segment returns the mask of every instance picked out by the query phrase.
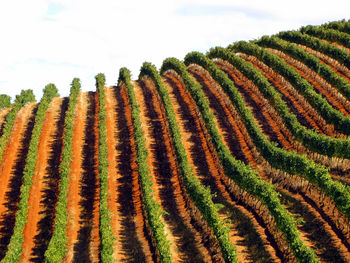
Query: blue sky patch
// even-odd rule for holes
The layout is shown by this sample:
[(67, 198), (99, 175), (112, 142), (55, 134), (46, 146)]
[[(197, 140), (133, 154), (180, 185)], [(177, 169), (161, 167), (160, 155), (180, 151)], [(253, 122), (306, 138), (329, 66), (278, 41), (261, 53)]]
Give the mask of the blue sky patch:
[(49, 15), (56, 15), (64, 11), (65, 7), (61, 4), (57, 3), (49, 2), (48, 7), (46, 14)]

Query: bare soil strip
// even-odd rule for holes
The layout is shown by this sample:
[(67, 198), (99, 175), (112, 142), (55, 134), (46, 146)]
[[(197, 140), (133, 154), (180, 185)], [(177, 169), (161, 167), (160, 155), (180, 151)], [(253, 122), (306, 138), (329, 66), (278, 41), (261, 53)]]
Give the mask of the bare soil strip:
[(98, 230), (99, 223), (98, 202), (99, 190), (98, 185), (97, 158), (96, 141), (98, 140), (97, 127), (98, 123), (96, 119), (97, 111), (95, 94), (92, 92), (85, 92), (79, 94), (76, 111), (72, 149), (72, 160), (70, 166), (71, 171), (70, 176), (68, 200), (68, 213), (70, 217), (68, 221), (67, 233), (68, 237), (67, 252), (64, 261), (69, 262), (73, 261), (96, 262), (99, 260), (99, 237)]
[(125, 85), (116, 88), (114, 94), (117, 104), (117, 123), (119, 130), (117, 133), (117, 140), (118, 142), (117, 149), (120, 153), (117, 157), (117, 167), (121, 174), (117, 182), (117, 190), (118, 192), (117, 203), (121, 205), (119, 209), (121, 216), (118, 217), (118, 223), (119, 227), (117, 243), (119, 256), (121, 262), (153, 262), (155, 258), (155, 249), (152, 244), (146, 224), (146, 218), (143, 209), (141, 188), (139, 182), (138, 166), (136, 162), (136, 146), (134, 138), (134, 132), (131, 109)]
[(99, 242), (98, 227), (97, 230), (99, 214), (98, 209), (99, 185), (97, 169), (98, 159), (97, 143), (98, 139), (98, 121), (96, 117), (98, 113), (96, 105), (96, 97), (94, 92), (87, 92), (85, 103), (87, 109), (85, 127), (84, 125), (83, 145), (79, 145), (82, 147), (82, 161), (80, 169), (79, 193), (80, 197), (79, 204), (79, 227), (77, 239), (75, 240), (74, 247), (74, 256), (73, 261), (94, 262), (98, 262), (98, 253), (96, 256), (96, 250)]
[[(256, 216), (243, 207), (241, 203), (237, 203), (227, 190), (225, 179), (226, 178), (216, 156), (215, 151), (208, 141), (208, 136), (203, 125), (199, 120), (200, 116), (196, 108), (195, 103), (189, 95), (180, 79), (173, 74), (167, 73), (164, 77), (168, 83), (171, 100), (175, 109), (177, 119), (182, 133), (185, 140), (185, 147), (190, 160), (193, 164), (196, 175), (203, 184), (210, 187), (210, 189), (218, 195), (214, 198), (214, 202), (223, 204), (224, 206), (219, 212), (222, 219), (230, 219), (230, 237), (231, 241), (237, 248), (239, 259), (245, 262), (262, 262), (279, 261), (276, 250), (271, 245), (266, 232), (255, 217)], [(254, 236), (254, 247), (252, 242)]]
[(20, 193), (20, 188), (22, 183), (23, 171), (28, 150), (32, 130), (34, 126), (34, 122), (36, 107), (36, 103), (29, 103), (21, 109), (17, 114), (15, 122), (8, 142), (4, 150), (2, 162), (0, 165), (0, 179), (2, 187), (0, 187), (0, 260), (5, 256), (6, 250), (12, 234), (15, 221), (15, 214), (18, 209), (17, 205), (19, 201)]
[[(51, 167), (52, 157), (60, 160), (60, 149), (53, 149), (59, 152), (52, 152), (52, 147), (57, 139), (61, 140), (61, 138), (56, 138), (59, 127), (58, 122), (62, 120), (62, 111), (61, 111), (63, 100), (62, 98), (53, 98), (45, 115), (42, 130), (40, 135), (36, 165), (33, 178), (33, 183), (31, 187), (28, 206), (29, 206), (27, 218), (27, 223), (23, 231), (24, 239), (22, 256), (21, 260), (24, 262), (28, 262), (34, 259), (43, 259), (43, 255), (48, 244), (49, 236), (47, 238), (42, 244), (38, 244), (40, 248), (36, 247), (35, 237), (39, 235), (43, 226), (38, 223), (43, 219), (43, 218), (47, 208), (47, 200), (44, 195), (46, 191), (50, 191), (51, 184), (47, 184), (47, 178), (55, 174), (56, 179), (58, 179), (58, 167), (55, 168)], [(52, 228), (52, 221), (51, 224), (45, 227)], [(54, 208), (55, 201), (53, 205)]]
[[(298, 225), (302, 240), (315, 249), (317, 255), (326, 262), (345, 262), (348, 257), (347, 247), (341, 241), (343, 237), (336, 228), (333, 222), (324, 212), (320, 213), (321, 210), (313, 200), (319, 198), (315, 195), (309, 194), (303, 194), (306, 190), (296, 186), (299, 191), (295, 191), (291, 185), (287, 185), (286, 188), (289, 192), (289, 195), (285, 189), (279, 188), (284, 194), (282, 200), (285, 204), (287, 209), (291, 212), (298, 215), (304, 222)], [(278, 174), (272, 175), (277, 171), (267, 172), (263, 178), (266, 180), (270, 180), (270, 178), (279, 183), (276, 179)], [(321, 232), (314, 232), (318, 229)], [(318, 235), (318, 233), (323, 233), (322, 235)], [(234, 78), (234, 79), (236, 83), (236, 78)], [(297, 181), (296, 178), (293, 180)]]
[[(142, 84), (143, 92), (145, 98), (147, 110), (147, 114), (152, 123), (152, 132), (155, 139), (155, 143), (152, 150), (154, 150), (158, 161), (157, 166), (157, 170), (158, 176), (157, 181), (163, 185), (160, 192), (163, 207), (168, 214), (164, 215), (164, 220), (168, 223), (170, 230), (175, 238), (173, 241), (179, 251), (179, 259), (183, 262), (203, 261), (204, 259), (209, 257), (208, 251), (203, 247), (202, 243), (201, 234), (195, 228), (199, 220), (190, 215), (194, 209), (194, 205), (184, 189), (183, 181), (177, 164), (175, 151), (166, 119), (165, 109), (161, 107), (162, 103), (160, 98), (157, 93), (156, 88), (151, 80), (145, 78)], [(164, 151), (167, 154), (164, 156)], [(193, 226), (190, 222), (193, 221)]]
[(72, 142), (72, 159), (70, 165), (70, 170), (68, 192), (68, 201), (67, 212), (69, 216), (67, 227), (67, 235), (68, 239), (67, 248), (67, 253), (65, 257), (64, 262), (72, 262), (74, 254), (74, 244), (77, 239), (78, 235), (78, 231), (80, 227), (79, 217), (80, 213), (80, 209), (79, 205), (81, 198), (79, 192), (80, 186), (80, 182), (82, 175), (82, 154), (84, 139), (84, 130), (86, 129), (87, 107), (87, 92), (81, 92), (78, 97), (78, 101), (76, 106), (75, 115), (73, 135)]

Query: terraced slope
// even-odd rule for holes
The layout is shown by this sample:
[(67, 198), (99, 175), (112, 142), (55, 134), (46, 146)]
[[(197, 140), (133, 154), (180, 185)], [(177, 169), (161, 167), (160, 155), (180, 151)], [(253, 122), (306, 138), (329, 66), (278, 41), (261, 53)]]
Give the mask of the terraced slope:
[(105, 87), (104, 74), (96, 75), (96, 91), (82, 92), (79, 79), (73, 79), (70, 97), (60, 99), (52, 83), (45, 88), (45, 94), (38, 104), (34, 102), (31, 91), (23, 91), (14, 104), (0, 107), (0, 262), (281, 262), (350, 262), (350, 68), (350, 21), (338, 21), (315, 27), (310, 26), (249, 42), (236, 42), (226, 48), (213, 48), (207, 54), (189, 53), (182, 62), (174, 58), (167, 58), (159, 71), (150, 63), (143, 63), (138, 80), (133, 81), (127, 68), (120, 69), (117, 86)]

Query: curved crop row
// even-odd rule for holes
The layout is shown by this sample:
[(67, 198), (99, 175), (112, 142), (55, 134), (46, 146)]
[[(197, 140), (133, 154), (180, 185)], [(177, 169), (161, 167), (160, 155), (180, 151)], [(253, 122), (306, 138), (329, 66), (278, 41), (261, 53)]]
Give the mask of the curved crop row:
[(53, 97), (58, 96), (57, 88), (52, 84), (48, 84), (44, 90), (44, 94), (40, 102), (35, 119), (35, 122), (30, 141), (28, 154), (26, 158), (26, 163), (23, 174), (23, 183), (20, 190), (21, 190), (20, 200), (18, 206), (18, 210), (16, 214), (16, 218), (15, 222), (14, 231), (8, 246), (8, 251), (2, 262), (18, 262), (21, 256), (22, 252), (22, 245), (24, 240), (23, 233), (24, 228), (27, 220), (28, 209), (28, 203), (31, 186), (35, 168), (36, 166), (36, 159), (38, 150), (38, 146), (41, 132), (46, 111)]
[[(291, 174), (297, 174), (305, 178), (316, 185), (332, 198), (337, 208), (350, 219), (350, 192), (345, 186), (338, 182), (332, 180), (327, 170), (323, 166), (316, 164), (312, 161), (307, 159), (305, 155), (300, 155), (294, 152), (290, 152), (276, 147), (267, 140), (254, 121), (252, 115), (239, 94), (232, 81), (226, 75), (216, 72), (213, 76), (221, 85), (241, 114), (246, 123), (247, 129), (259, 150), (264, 157), (272, 166), (285, 171)], [(220, 58), (229, 62), (255, 83), (257, 85), (263, 85), (268, 88), (268, 83), (266, 79), (260, 72), (247, 62), (227, 50), (221, 48), (211, 49), (208, 55), (211, 58)]]
[(150, 179), (150, 173), (147, 161), (148, 152), (145, 146), (145, 140), (141, 125), (140, 116), (140, 108), (136, 100), (134, 88), (130, 80), (130, 73), (128, 69), (122, 68), (120, 71), (118, 83), (120, 82), (124, 82), (127, 88), (130, 103), (132, 110), (132, 115), (133, 125), (135, 130), (134, 137), (136, 143), (138, 168), (142, 193), (142, 197), (144, 204), (149, 224), (151, 228), (156, 245), (156, 248), (160, 255), (160, 260), (163, 262), (172, 262), (172, 257), (170, 251), (170, 246), (169, 242), (166, 238), (166, 235), (164, 231), (164, 225), (161, 220), (161, 214), (164, 212), (160, 209), (160, 205), (155, 200), (153, 196), (152, 186), (152, 182)]
[[(350, 158), (350, 141), (342, 139), (333, 138), (328, 136), (322, 135), (308, 129), (300, 124), (297, 120), (296, 116), (292, 113), (290, 111), (286, 103), (282, 100), (281, 96), (259, 72), (253, 67), (250, 67), (245, 70), (245, 74), (249, 75), (262, 92), (275, 107), (284, 120), (287, 126), (291, 131), (295, 137), (311, 150), (330, 157), (334, 156), (344, 158)], [(245, 42), (240, 42), (234, 45), (234, 49), (245, 53), (251, 55), (255, 56), (259, 59), (263, 59), (263, 63), (270, 64), (269, 60), (276, 62), (275, 68), (282, 60), (275, 55), (265, 51), (256, 45)], [(309, 90), (314, 88), (308, 84)], [(260, 76), (256, 80), (256, 73)], [(345, 119), (348, 120), (350, 125), (350, 118)], [(284, 61), (283, 64), (287, 64)], [(331, 108), (339, 114), (337, 111)], [(331, 106), (327, 103), (330, 108)], [(304, 84), (306, 81), (303, 81)], [(350, 132), (349, 128), (348, 132)]]
[[(208, 131), (212, 139), (220, 160), (226, 173), (231, 179), (235, 181), (237, 185), (260, 200), (268, 209), (275, 220), (278, 227), (284, 234), (296, 258), (301, 262), (317, 262), (314, 252), (311, 250), (300, 240), (298, 231), (294, 220), (281, 204), (277, 194), (271, 185), (267, 183), (257, 176), (254, 170), (246, 166), (242, 162), (237, 160), (232, 156), (222, 140), (221, 136), (217, 130), (213, 115), (210, 111), (208, 102), (199, 84), (187, 73), (186, 66), (175, 58), (164, 60), (161, 70), (162, 73), (170, 69), (174, 70), (180, 75), (195, 101), (201, 113)], [(199, 62), (200, 61), (191, 61), (191, 58), (197, 57), (195, 53), (191, 53), (186, 56), (185, 60), (187, 64)]]
[(341, 44), (345, 47), (350, 48), (350, 35), (346, 33), (342, 32), (332, 29), (327, 29), (322, 27), (312, 26), (308, 25), (310, 26), (302, 27), (300, 30), (301, 33), (303, 33), (316, 37)]
[(337, 74), (327, 65), (323, 63), (317, 58), (311, 54), (305, 51), (301, 48), (297, 46), (279, 38), (275, 37), (264, 37), (255, 42), (255, 43), (263, 47), (268, 47), (272, 48), (277, 49), (287, 54), (303, 63), (320, 75), (332, 85), (341, 93), (348, 99), (350, 100), (350, 83), (345, 79)]
[(110, 214), (111, 212), (108, 208), (107, 200), (108, 196), (108, 165), (109, 165), (107, 157), (107, 134), (106, 117), (105, 88), (105, 76), (100, 73), (95, 77), (96, 81), (96, 88), (98, 93), (99, 101), (99, 167), (100, 189), (100, 203), (99, 207), (100, 211), (100, 220), (101, 254), (101, 262), (113, 262), (113, 240), (111, 222)]
[(56, 213), (54, 231), (48, 246), (48, 248), (45, 252), (45, 262), (61, 262), (65, 254), (66, 250), (65, 244), (67, 243), (67, 239), (66, 230), (68, 218), (67, 209), (67, 201), (69, 180), (71, 155), (72, 151), (72, 144), (75, 110), (81, 88), (80, 80), (76, 77), (72, 82), (70, 91), (68, 108), (66, 112), (64, 128), (64, 136), (63, 143), (62, 160), (59, 167), (60, 176), (60, 180), (58, 198), (56, 208)]
[(282, 59), (277, 56), (253, 43), (249, 43), (241, 41), (235, 44), (228, 46), (230, 50), (242, 52), (256, 57), (288, 80), (298, 92), (300, 92), (307, 100), (320, 114), (327, 122), (334, 125), (335, 129), (347, 135), (350, 135), (350, 117), (346, 117), (340, 112), (332, 107), (325, 98), (323, 98), (320, 94), (316, 93), (312, 85), (303, 78), (300, 75), (296, 70), (291, 67)]
[(140, 78), (146, 75), (152, 78), (156, 86), (158, 92), (162, 100), (165, 110), (175, 148), (177, 158), (184, 181), (187, 192), (206, 220), (212, 228), (219, 242), (224, 258), (226, 262), (237, 262), (237, 257), (235, 248), (231, 243), (229, 239), (229, 232), (227, 228), (219, 217), (218, 210), (213, 201), (209, 190), (200, 184), (199, 180), (195, 177), (189, 164), (185, 149), (182, 143), (182, 138), (179, 127), (176, 121), (174, 110), (170, 101), (169, 94), (162, 81), (160, 76), (153, 64), (145, 63), (140, 74)]
[(296, 43), (304, 45), (322, 53), (323, 53), (337, 60), (348, 68), (350, 69), (350, 54), (343, 50), (331, 44), (325, 42), (315, 37), (310, 36), (297, 31), (289, 31), (287, 32), (282, 32), (276, 35), (277, 36), (285, 40)]
[(6, 122), (4, 126), (2, 135), (0, 138), (0, 162), (1, 164), (3, 152), (5, 148), (7, 142), (10, 136), (12, 128), (14, 124), (16, 116), (18, 112), (26, 103), (35, 101), (35, 98), (32, 90), (22, 90), (20, 94), (16, 96), (16, 98), (15, 102), (12, 106), (10, 111), (6, 116)]

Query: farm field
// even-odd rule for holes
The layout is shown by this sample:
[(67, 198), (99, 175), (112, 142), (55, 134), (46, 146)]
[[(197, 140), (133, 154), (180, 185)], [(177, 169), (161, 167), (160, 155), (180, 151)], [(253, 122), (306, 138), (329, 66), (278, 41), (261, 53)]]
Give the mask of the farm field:
[(30, 90), (22, 91), (10, 105), (0, 105), (0, 262), (276, 262), (350, 262), (350, 22), (329, 22), (321, 26), (309, 26), (248, 42), (240, 41), (223, 48), (212, 48), (206, 54), (191, 52), (181, 61), (175, 58), (166, 58), (160, 69), (147, 62), (143, 64), (137, 79), (132, 79), (129, 69), (120, 69), (117, 86), (107, 86), (103, 73), (96, 75), (96, 91), (82, 92), (79, 78), (72, 81), (69, 97), (60, 97), (54, 84), (46, 85), (42, 99), (36, 102)]

